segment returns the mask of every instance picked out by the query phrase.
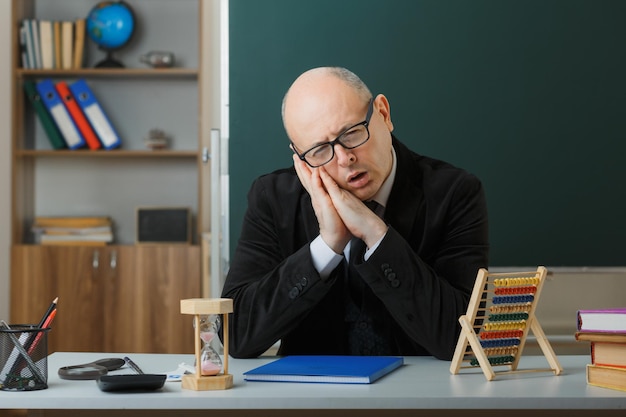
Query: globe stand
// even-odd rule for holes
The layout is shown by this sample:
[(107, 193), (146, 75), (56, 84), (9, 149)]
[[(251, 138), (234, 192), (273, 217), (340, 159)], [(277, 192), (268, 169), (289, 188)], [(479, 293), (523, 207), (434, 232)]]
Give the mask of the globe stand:
[[(208, 299), (196, 298), (194, 299), (184, 299), (180, 302), (182, 314), (191, 314), (195, 316), (195, 352), (195, 356), (196, 370), (195, 374), (187, 374), (182, 376), (182, 388), (199, 391), (210, 390), (224, 390), (233, 387), (233, 375), (228, 374), (228, 349), (229, 345), (228, 332), (229, 325), (228, 320), (228, 313), (233, 312), (233, 299), (218, 298)], [(222, 314), (223, 341), (224, 349), (223, 374), (208, 376), (201, 375), (201, 354), (200, 321), (200, 315)]]
[(125, 67), (123, 63), (113, 58), (113, 51), (102, 48), (98, 48), (100, 49), (104, 51), (105, 51), (106, 55), (105, 59), (99, 62), (95, 65), (95, 68), (123, 68)]

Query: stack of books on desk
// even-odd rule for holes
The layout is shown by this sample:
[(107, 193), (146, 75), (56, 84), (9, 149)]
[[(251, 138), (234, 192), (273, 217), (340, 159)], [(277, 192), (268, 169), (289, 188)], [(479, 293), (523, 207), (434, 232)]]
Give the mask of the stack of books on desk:
[(56, 217), (36, 217), (32, 229), (35, 234), (35, 241), (41, 244), (48, 245), (105, 245), (113, 241), (112, 220), (107, 216), (79, 217), (61, 216)]
[(576, 340), (590, 342), (591, 364), (586, 365), (587, 384), (602, 387), (626, 391), (626, 307), (616, 309), (579, 310), (577, 314), (578, 321), (577, 325)]

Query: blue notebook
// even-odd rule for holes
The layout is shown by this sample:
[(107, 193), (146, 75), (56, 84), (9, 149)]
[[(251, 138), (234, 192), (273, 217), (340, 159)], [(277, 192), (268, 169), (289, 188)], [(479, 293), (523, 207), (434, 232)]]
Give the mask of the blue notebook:
[(403, 357), (379, 356), (308, 356), (288, 356), (274, 361), (251, 370), (244, 373), (244, 379), (248, 381), (299, 382), (334, 383), (357, 384), (369, 384), (403, 365)]

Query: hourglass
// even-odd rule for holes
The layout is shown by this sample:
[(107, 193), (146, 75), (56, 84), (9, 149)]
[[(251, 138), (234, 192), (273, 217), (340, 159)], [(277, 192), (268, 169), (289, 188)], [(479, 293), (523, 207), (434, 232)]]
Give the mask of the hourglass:
[[(223, 371), (223, 364), (219, 352), (223, 349), (219, 340), (218, 333), (221, 323), (220, 315), (216, 314), (204, 315), (199, 316), (200, 326), (200, 338), (202, 341), (202, 347), (200, 356), (201, 364), (201, 375), (206, 376), (217, 375)], [(194, 320), (194, 328), (197, 324), (195, 318)]]
[[(195, 356), (195, 375), (187, 374), (182, 377), (182, 388), (194, 390), (214, 390), (227, 389), (233, 387), (233, 376), (228, 373), (228, 314), (233, 311), (233, 299), (208, 299), (196, 298), (181, 300), (181, 314), (194, 314)], [(223, 363), (219, 355), (211, 345), (211, 340), (218, 336), (220, 317), (222, 322), (224, 347), (223, 354)]]

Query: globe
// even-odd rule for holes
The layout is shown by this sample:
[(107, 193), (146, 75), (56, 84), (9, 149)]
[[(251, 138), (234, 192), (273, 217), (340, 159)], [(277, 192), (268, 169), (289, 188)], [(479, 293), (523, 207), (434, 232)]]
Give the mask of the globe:
[(89, 13), (86, 19), (86, 27), (89, 38), (98, 45), (99, 49), (104, 50), (107, 55), (105, 59), (97, 64), (96, 67), (125, 67), (120, 61), (114, 59), (112, 55), (113, 51), (121, 48), (129, 43), (135, 30), (135, 16), (131, 7), (126, 3), (122, 1), (102, 1), (94, 6)]

